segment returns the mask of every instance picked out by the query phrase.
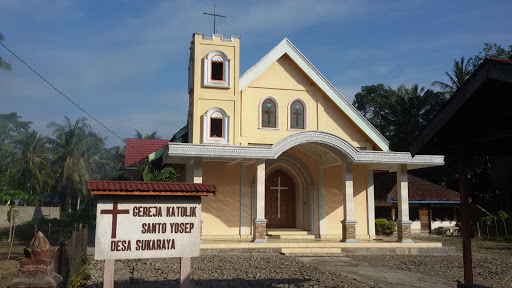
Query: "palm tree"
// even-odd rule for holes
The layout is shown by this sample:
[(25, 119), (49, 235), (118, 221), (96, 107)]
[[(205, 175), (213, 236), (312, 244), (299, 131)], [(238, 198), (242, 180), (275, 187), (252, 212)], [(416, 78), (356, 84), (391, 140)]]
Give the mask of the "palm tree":
[(88, 191), (86, 187), (88, 180), (97, 179), (99, 175), (96, 165), (100, 160), (98, 156), (104, 146), (104, 139), (91, 130), (90, 126), (86, 122), (86, 117), (78, 118), (73, 124), (69, 118), (65, 116), (65, 120), (63, 124), (52, 122), (47, 126), (54, 129), (53, 135), (56, 139), (50, 139), (52, 159), (52, 165), (55, 169), (57, 186), (61, 191), (61, 196), (66, 198), (66, 205), (76, 201), (77, 212), (80, 208), (81, 200), (87, 197)]
[(452, 74), (445, 72), (445, 73), (449, 80), (449, 83), (439, 81), (435, 81), (431, 84), (438, 87), (443, 90), (444, 93), (453, 94), (466, 80), (471, 74), (471, 70), (469, 66), (470, 61), (465, 62), (464, 56), (462, 57), (460, 62), (454, 59), (454, 63), (452, 69)]
[(156, 133), (158, 133), (157, 131), (153, 131), (151, 134), (147, 134), (143, 136), (137, 129), (134, 130), (136, 131), (135, 138), (140, 139), (161, 139), (161, 137)]
[[(6, 62), (0, 57), (0, 69), (6, 70), (7, 71), (11, 71), (11, 64), (10, 64)], [(1, 33), (0, 34), (0, 42), (4, 40), (5, 39)]]
[(18, 177), (17, 182), (20, 188), (30, 195), (35, 193), (38, 194), (43, 190), (43, 186), (52, 180), (42, 176), (44, 171), (47, 167), (48, 148), (47, 143), (47, 138), (39, 135), (37, 131), (33, 130), (29, 132), (24, 132), (14, 138), (14, 145), (17, 151), (13, 163), (13, 168), (17, 170)]

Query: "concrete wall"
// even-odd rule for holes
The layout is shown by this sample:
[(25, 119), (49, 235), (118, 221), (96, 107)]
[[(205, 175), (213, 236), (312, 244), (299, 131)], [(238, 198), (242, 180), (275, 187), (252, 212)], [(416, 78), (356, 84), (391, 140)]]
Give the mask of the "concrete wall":
[[(50, 207), (28, 206), (16, 206), (14, 211), (17, 211), (18, 216), (15, 220), (15, 225), (23, 224), (23, 223), (34, 219), (46, 217), (51, 219), (54, 218), (60, 219), (60, 207)], [(8, 228), (10, 219), (10, 208), (7, 206), (0, 206), (0, 228)]]

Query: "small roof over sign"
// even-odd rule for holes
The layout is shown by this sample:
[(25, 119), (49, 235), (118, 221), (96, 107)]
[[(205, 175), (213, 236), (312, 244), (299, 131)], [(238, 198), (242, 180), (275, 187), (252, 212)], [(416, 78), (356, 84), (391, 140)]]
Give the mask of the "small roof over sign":
[(147, 195), (170, 196), (208, 196), (215, 195), (216, 191), (216, 187), (212, 184), (194, 183), (168, 182), (134, 181), (98, 181), (88, 181), (88, 188), (93, 195)]

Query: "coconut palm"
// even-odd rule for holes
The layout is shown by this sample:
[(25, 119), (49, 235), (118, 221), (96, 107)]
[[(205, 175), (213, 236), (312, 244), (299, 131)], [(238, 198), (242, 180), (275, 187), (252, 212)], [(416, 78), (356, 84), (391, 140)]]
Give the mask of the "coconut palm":
[(47, 169), (47, 161), (48, 153), (47, 138), (39, 135), (37, 131), (33, 130), (29, 132), (24, 132), (14, 138), (14, 145), (17, 152), (16, 153), (12, 167), (17, 170), (18, 177), (17, 182), (20, 188), (30, 195), (36, 194), (40, 194), (44, 185), (52, 181), (42, 176), (44, 169)]
[[(0, 69), (6, 70), (7, 71), (11, 71), (11, 66), (10, 64), (6, 62), (0, 57)], [(0, 42), (4, 40), (5, 39), (1, 33), (0, 34)]]
[(459, 63), (455, 58), (452, 69), (452, 74), (445, 72), (445, 73), (449, 80), (449, 83), (438, 81), (432, 82), (432, 85), (440, 88), (445, 93), (453, 94), (466, 80), (471, 74), (471, 70), (469, 64), (470, 61), (465, 62), (464, 56), (462, 57)]
[(90, 126), (86, 122), (86, 118), (79, 118), (73, 123), (66, 115), (63, 125), (52, 121), (47, 127), (54, 129), (53, 135), (56, 139), (50, 139), (49, 141), (51, 148), (52, 159), (51, 163), (55, 169), (56, 179), (56, 183), (62, 197), (66, 199), (65, 203), (69, 205), (76, 201), (77, 212), (79, 210), (81, 201), (88, 196), (88, 191), (86, 187), (88, 180), (97, 179), (99, 175), (96, 165), (99, 161), (98, 156), (104, 145), (104, 139), (91, 130)]
[(154, 131), (150, 134), (142, 135), (144, 134), (140, 133), (137, 129), (134, 130), (136, 131), (135, 138), (140, 139), (161, 139), (161, 138), (157, 133), (159, 132), (155, 131)]

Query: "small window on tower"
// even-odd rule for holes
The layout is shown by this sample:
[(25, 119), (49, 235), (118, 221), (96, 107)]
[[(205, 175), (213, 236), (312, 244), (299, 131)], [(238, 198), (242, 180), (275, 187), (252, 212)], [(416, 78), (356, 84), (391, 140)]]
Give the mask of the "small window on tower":
[(212, 78), (211, 80), (219, 81), (223, 81), (224, 79), (224, 62), (222, 61), (212, 61), (211, 64), (211, 72), (212, 70), (211, 77)]
[(216, 115), (216, 117), (211, 117), (210, 120), (210, 137), (218, 138), (222, 138), (223, 136), (223, 118)]

